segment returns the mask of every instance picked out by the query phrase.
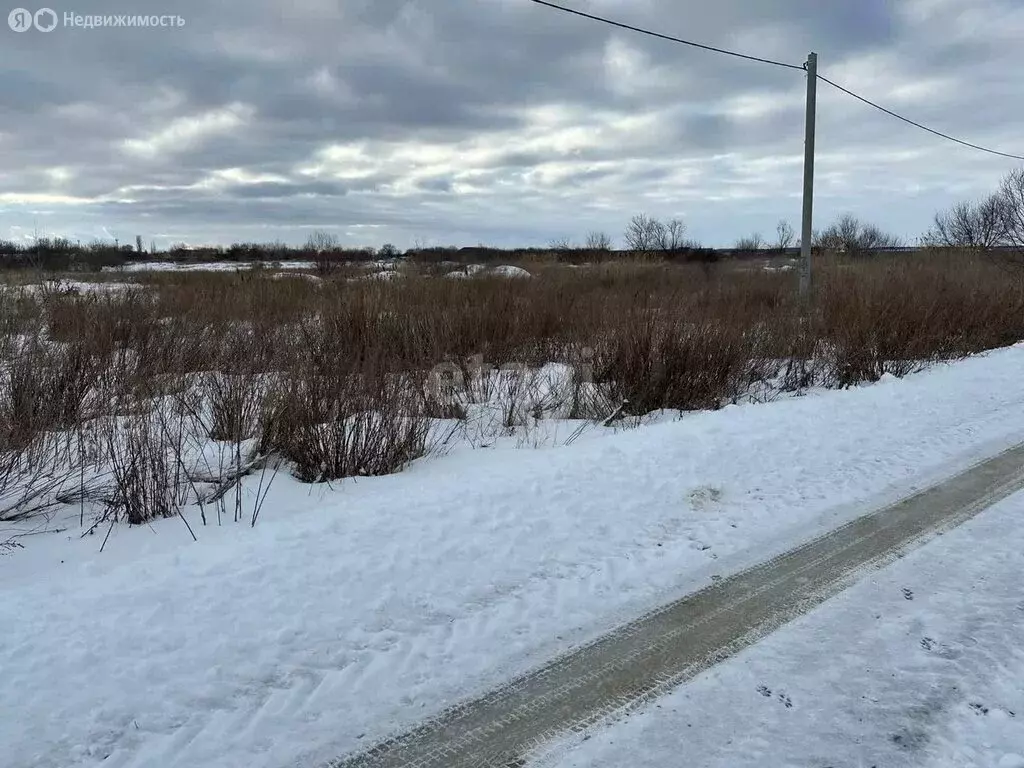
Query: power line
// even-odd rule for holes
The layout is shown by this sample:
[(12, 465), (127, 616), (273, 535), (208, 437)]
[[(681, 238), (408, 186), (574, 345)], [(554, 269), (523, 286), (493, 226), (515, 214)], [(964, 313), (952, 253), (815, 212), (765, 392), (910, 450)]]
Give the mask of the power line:
[[(572, 15), (658, 39), (747, 60), (789, 69), (805, 71), (807, 65), (796, 65), (770, 59), (745, 54), (675, 37), (574, 9), (546, 0), (529, 0), (530, 2)], [(1024, 161), (1024, 156), (1002, 152), (963, 140), (924, 125), (886, 108), (846, 88), (819, 74), (817, 78), (847, 95), (910, 125), (947, 140), (978, 151), (1002, 157)]]
[(704, 50), (747, 60), (795, 70), (803, 70), (802, 66), (787, 63), (745, 54), (695, 42), (675, 37), (645, 29), (566, 7), (547, 0), (529, 0), (533, 3), (566, 13), (644, 35)]
[(1024, 161), (1024, 156), (1001, 152), (966, 141), (928, 127), (920, 123), (903, 116), (876, 103), (844, 87), (821, 75), (817, 75), (818, 79), (830, 85), (840, 91), (895, 118), (939, 137), (976, 150), (995, 155), (1012, 159)]

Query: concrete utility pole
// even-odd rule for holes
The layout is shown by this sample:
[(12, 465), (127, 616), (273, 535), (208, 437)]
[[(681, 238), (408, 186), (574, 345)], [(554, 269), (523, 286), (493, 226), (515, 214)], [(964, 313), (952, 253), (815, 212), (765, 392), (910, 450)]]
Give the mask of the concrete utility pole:
[(811, 52), (806, 63), (807, 83), (805, 144), (801, 253), (802, 261), (800, 269), (800, 292), (803, 297), (808, 298), (811, 290), (811, 249), (813, 233), (813, 208), (816, 110), (817, 76), (817, 54)]

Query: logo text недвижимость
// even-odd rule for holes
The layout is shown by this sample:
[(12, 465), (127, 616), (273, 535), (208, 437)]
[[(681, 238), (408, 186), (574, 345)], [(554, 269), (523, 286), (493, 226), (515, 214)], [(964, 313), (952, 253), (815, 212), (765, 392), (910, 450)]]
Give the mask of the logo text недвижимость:
[(33, 12), (24, 8), (15, 8), (8, 14), (8, 24), (11, 30), (19, 33), (34, 30), (42, 32), (50, 32), (59, 27), (85, 29), (110, 28), (180, 28), (185, 26), (185, 18), (176, 14), (108, 14), (102, 15), (65, 12), (61, 14), (51, 8), (42, 8)]

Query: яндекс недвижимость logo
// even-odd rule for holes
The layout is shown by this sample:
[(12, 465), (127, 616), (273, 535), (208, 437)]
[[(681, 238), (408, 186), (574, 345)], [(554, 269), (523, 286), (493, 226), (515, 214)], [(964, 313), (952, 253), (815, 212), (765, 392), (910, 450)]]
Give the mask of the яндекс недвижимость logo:
[(61, 17), (52, 8), (42, 8), (34, 12), (24, 8), (15, 8), (8, 14), (8, 24), (11, 30), (21, 33), (34, 29), (43, 32), (51, 32), (58, 26), (82, 29), (94, 29), (119, 27), (128, 28), (180, 28), (185, 26), (184, 18), (176, 14), (157, 15), (115, 14), (98, 15), (94, 14), (83, 15), (65, 11)]
[(9, 13), (8, 22), (11, 29), (16, 32), (24, 32), (34, 28), (43, 32), (50, 32), (57, 26), (58, 22), (57, 12), (49, 8), (42, 8), (34, 13), (24, 8), (16, 8)]

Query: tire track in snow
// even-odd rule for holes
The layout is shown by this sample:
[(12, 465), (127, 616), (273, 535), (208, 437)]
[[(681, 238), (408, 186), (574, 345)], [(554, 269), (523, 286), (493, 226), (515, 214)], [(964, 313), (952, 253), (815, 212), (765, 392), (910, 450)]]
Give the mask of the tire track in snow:
[(1024, 487), (1024, 445), (1020, 445), (932, 487), (857, 520), (760, 565), (730, 577), (618, 629), (476, 700), (460, 705), (408, 733), (382, 743), (365, 752), (330, 762), (330, 768), (443, 768), (523, 766), (533, 750), (567, 731), (582, 731), (653, 698), (750, 645), (769, 632), (825, 601), (848, 585), (864, 569), (884, 565), (943, 530), (952, 528)]

